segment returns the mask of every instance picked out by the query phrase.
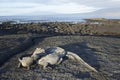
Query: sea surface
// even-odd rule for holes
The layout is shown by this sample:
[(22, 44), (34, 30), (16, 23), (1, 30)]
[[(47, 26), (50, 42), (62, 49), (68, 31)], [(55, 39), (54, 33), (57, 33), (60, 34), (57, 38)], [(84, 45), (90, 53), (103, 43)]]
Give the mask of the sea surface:
[(0, 22), (10, 21), (14, 21), (18, 23), (24, 23), (37, 22), (80, 22), (84, 21), (81, 17), (75, 16), (0, 16)]

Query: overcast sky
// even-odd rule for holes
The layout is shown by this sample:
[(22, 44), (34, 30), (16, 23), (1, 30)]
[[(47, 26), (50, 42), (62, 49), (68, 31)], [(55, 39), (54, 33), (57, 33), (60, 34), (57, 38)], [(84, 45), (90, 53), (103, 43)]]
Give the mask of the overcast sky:
[(67, 14), (82, 13), (86, 13), (91, 12), (102, 9), (111, 8), (118, 8), (120, 5), (120, 0), (0, 0), (0, 16), (15, 15), (25, 15), (29, 14), (34, 15), (40, 15), (57, 14)]

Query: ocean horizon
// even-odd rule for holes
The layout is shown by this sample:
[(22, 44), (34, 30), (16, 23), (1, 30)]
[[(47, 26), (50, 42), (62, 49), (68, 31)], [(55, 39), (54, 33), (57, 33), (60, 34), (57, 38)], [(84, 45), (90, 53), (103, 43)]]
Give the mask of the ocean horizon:
[(19, 23), (22, 22), (80, 22), (84, 21), (83, 18), (76, 16), (47, 16), (43, 15), (45, 16), (0, 16), (0, 20), (1, 22), (8, 21), (15, 21)]

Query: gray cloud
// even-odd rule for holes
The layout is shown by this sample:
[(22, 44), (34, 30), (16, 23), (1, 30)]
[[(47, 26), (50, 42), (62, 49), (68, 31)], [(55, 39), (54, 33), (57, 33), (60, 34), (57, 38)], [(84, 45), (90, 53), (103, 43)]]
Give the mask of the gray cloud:
[(68, 3), (69, 2), (73, 2), (78, 4), (82, 4), (90, 6), (100, 7), (105, 8), (115, 7), (119, 7), (120, 3), (120, 0), (61, 0), (64, 2)]
[(0, 2), (24, 2), (28, 3), (26, 2), (36, 3), (49, 4), (49, 5), (56, 4), (69, 3), (77, 3), (77, 4), (90, 6), (104, 8), (115, 7), (119, 7), (120, 3), (120, 0), (0, 0)]
[[(51, 13), (50, 14), (55, 12), (55, 11), (59, 13), (65, 12), (63, 13), (71, 13), (71, 12), (75, 13), (73, 12), (77, 13), (83, 10), (83, 12), (88, 12), (101, 9), (106, 9), (111, 8), (113, 11), (113, 8), (118, 8), (120, 4), (120, 0), (0, 0), (0, 14), (10, 14), (10, 13), (12, 14), (16, 12), (16, 14), (20, 13), (20, 12), (24, 13), (22, 12), (26, 13), (30, 13), (37, 14), (34, 12), (42, 13), (47, 12)], [(69, 9), (68, 5), (71, 4), (73, 5), (70, 5), (71, 9)], [(115, 13), (112, 13), (108, 15), (112, 15)], [(13, 4), (16, 3), (18, 4)], [(3, 3), (3, 7), (2, 5)], [(61, 12), (58, 12), (59, 11)]]

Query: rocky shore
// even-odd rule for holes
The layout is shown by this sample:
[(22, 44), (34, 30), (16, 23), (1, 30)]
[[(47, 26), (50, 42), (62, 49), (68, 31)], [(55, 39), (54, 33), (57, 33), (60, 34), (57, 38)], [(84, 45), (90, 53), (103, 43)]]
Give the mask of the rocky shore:
[[(27, 36), (20, 35), (17, 37), (18, 35), (10, 35), (8, 36), (0, 36), (0, 43), (1, 47), (0, 48), (0, 62), (2, 65), (0, 68), (0, 79), (3, 80), (23, 80), (21, 79), (30, 80), (75, 80), (119, 80), (120, 70), (119, 71), (120, 64), (119, 66), (120, 60), (119, 62), (120, 55), (119, 57), (120, 51), (120, 38), (111, 37), (93, 36), (77, 36), (73, 35), (65, 36), (57, 36), (41, 37), (37, 36), (37, 39), (35, 36), (34, 39), (27, 35)], [(37, 65), (33, 65), (31, 70), (27, 70), (23, 68), (17, 68), (18, 64), (18, 57), (22, 56), (20, 55), (32, 54), (32, 53), (37, 47), (46, 48), (44, 47), (49, 47), (52, 46), (59, 46), (63, 48), (68, 51), (71, 51), (79, 55), (82, 59), (95, 68), (99, 71), (99, 73), (95, 73), (90, 71), (87, 69), (82, 65), (74, 61), (70, 60), (66, 60), (59, 65), (52, 69), (44, 70), (40, 67)], [(3, 65), (1, 62), (5, 61), (3, 60), (6, 59), (5, 63)], [(11, 55), (13, 56), (8, 56)]]

